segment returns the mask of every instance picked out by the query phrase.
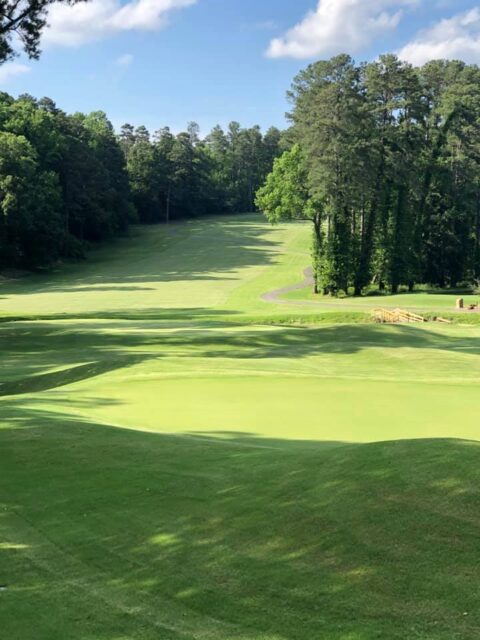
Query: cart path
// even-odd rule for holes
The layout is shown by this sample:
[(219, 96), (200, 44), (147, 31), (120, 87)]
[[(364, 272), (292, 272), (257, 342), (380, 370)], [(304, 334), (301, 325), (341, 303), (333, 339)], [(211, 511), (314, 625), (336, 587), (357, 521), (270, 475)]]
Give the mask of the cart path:
[(261, 296), (262, 300), (273, 303), (292, 304), (292, 301), (281, 298), (282, 296), (291, 292), (303, 289), (314, 285), (313, 268), (309, 267), (304, 270), (304, 279), (302, 282), (265, 293)]
[[(262, 294), (261, 299), (269, 303), (282, 304), (291, 306), (312, 307), (319, 309), (341, 310), (343, 306), (336, 302), (325, 302), (321, 295), (318, 300), (292, 300), (281, 297), (291, 292), (300, 290), (314, 286), (313, 268), (309, 267), (304, 270), (304, 280), (294, 285), (281, 288)], [(376, 300), (365, 298), (365, 302), (344, 306), (343, 310), (363, 312), (371, 311), (376, 301), (378, 307), (380, 299), (378, 297)], [(421, 313), (427, 311), (423, 306), (408, 306), (402, 307), (407, 310)], [(480, 313), (480, 308), (474, 311), (468, 311), (468, 309), (458, 310), (454, 310), (458, 313), (463, 313), (467, 314), (476, 313)], [(385, 307), (390, 309), (390, 306)]]

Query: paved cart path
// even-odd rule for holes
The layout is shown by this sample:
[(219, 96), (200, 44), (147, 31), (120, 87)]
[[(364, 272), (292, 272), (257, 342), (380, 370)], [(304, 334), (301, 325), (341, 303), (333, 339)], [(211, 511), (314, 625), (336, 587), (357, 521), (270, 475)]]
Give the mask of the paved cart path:
[(281, 297), (291, 292), (303, 289), (314, 285), (313, 268), (309, 267), (304, 270), (304, 280), (297, 284), (277, 289), (266, 293), (262, 295), (262, 299), (265, 301), (274, 303), (291, 304), (292, 301), (286, 300)]

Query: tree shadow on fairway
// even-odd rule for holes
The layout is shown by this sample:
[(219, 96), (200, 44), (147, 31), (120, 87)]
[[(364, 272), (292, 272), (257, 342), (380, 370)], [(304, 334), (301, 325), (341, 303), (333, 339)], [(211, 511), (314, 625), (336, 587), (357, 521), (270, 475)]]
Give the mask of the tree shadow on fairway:
[(53, 314), (9, 315), (0, 317), (0, 325), (9, 325), (16, 323), (65, 321), (69, 320), (79, 322), (90, 320), (100, 320), (104, 321), (113, 320), (151, 321), (158, 321), (164, 323), (174, 323), (173, 327), (183, 324), (201, 323), (204, 327), (215, 326), (225, 326), (225, 321), (238, 315), (238, 311), (194, 307), (180, 308), (170, 308), (154, 307), (150, 308), (129, 309), (114, 311), (97, 311), (79, 314), (64, 312)]
[(7, 637), (62, 639), (173, 638), (220, 640), (390, 639), (421, 638), (475, 640), (478, 636), (480, 604), (478, 572), (480, 516), (480, 445), (458, 441), (420, 441), (322, 447), (322, 443), (272, 442), (236, 432), (225, 441), (208, 438), (173, 437), (120, 430), (47, 412), (22, 410), (10, 403), (2, 403), (5, 429), (0, 430), (1, 504), (0, 532), (9, 545), (0, 545), (2, 578), (9, 587), (9, 607), (2, 626)]
[[(257, 328), (245, 328), (243, 332), (215, 338), (211, 335), (198, 335), (191, 338), (192, 344), (206, 347), (200, 356), (214, 358), (221, 355), (233, 358), (270, 358), (301, 357), (307, 355), (330, 354), (348, 355), (355, 354), (372, 347), (394, 349), (438, 349), (454, 352), (480, 353), (480, 338), (476, 336), (453, 336), (429, 330), (405, 326), (380, 327), (373, 325), (334, 325), (314, 328), (306, 327), (289, 327), (259, 332)], [(171, 341), (182, 340), (181, 336), (177, 336)], [(223, 348), (215, 351), (215, 343)]]
[(178, 238), (161, 239), (159, 247), (157, 236), (164, 230), (150, 227), (135, 238), (114, 245), (95, 252), (90, 262), (63, 267), (59, 271), (33, 275), (28, 278), (0, 282), (0, 291), (3, 296), (21, 295), (50, 292), (61, 293), (104, 292), (154, 290), (144, 284), (184, 281), (209, 281), (237, 279), (236, 271), (253, 266), (267, 266), (277, 259), (277, 249), (281, 243), (271, 239), (271, 229), (268, 225), (255, 223), (251, 220), (245, 221), (223, 219), (215, 221), (196, 222), (176, 224), (187, 234)]
[(110, 360), (104, 359), (104, 360), (71, 367), (48, 373), (34, 375), (18, 380), (13, 380), (6, 382), (0, 382), (0, 397), (30, 394), (48, 390), (65, 386), (107, 373), (115, 370), (135, 365), (145, 360), (140, 356), (125, 356)]
[[(219, 325), (214, 319), (219, 312), (224, 317), (230, 313), (190, 309), (149, 312), (149, 310), (128, 314), (132, 320), (118, 325), (117, 320), (123, 320), (123, 314), (112, 314), (111, 322), (103, 317), (101, 322), (86, 323), (80, 322), (67, 323), (64, 317), (58, 318), (56, 322), (20, 321), (0, 324), (0, 351), (2, 355), (2, 373), (0, 377), (0, 396), (32, 393), (67, 385), (138, 364), (152, 358), (158, 359), (164, 356), (162, 347), (168, 347), (169, 336), (164, 334), (165, 329), (180, 327), (182, 319), (188, 318), (187, 325), (199, 321), (207, 330)], [(158, 332), (149, 332), (147, 321), (152, 321)], [(203, 315), (208, 313), (208, 321)]]
[[(182, 327), (178, 323), (176, 313), (168, 313), (146, 325), (145, 318), (120, 322), (42, 322), (10, 323), (0, 327), (0, 350), (2, 354), (2, 374), (0, 378), (0, 395), (26, 394), (66, 385), (152, 360), (174, 358), (181, 364), (182, 360), (204, 359), (214, 370), (220, 357), (226, 368), (232, 360), (232, 371), (237, 366), (236, 361), (273, 360), (290, 360), (294, 363), (305, 356), (350, 356), (368, 349), (401, 349), (438, 350), (452, 354), (467, 354), (475, 356), (480, 354), (480, 336), (458, 336), (410, 327), (379, 327), (375, 325), (359, 325), (329, 326), (311, 329), (243, 327), (216, 323), (213, 314), (208, 322), (203, 320), (202, 311), (197, 311), (191, 318), (198, 318), (200, 324)], [(475, 381), (476, 361), (470, 364), (470, 378)], [(335, 366), (331, 371), (335, 375)]]

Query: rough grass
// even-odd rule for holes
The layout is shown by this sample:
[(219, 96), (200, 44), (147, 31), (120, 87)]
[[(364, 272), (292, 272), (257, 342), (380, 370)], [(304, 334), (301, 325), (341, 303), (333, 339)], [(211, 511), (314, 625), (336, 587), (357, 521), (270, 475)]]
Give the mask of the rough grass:
[(480, 374), (480, 329), (464, 325), (378, 326), (369, 322), (369, 309), (340, 303), (263, 302), (261, 294), (298, 282), (308, 262), (309, 228), (302, 225), (272, 228), (254, 217), (135, 230), (134, 236), (95, 253), (90, 262), (0, 285), (0, 312), (11, 316), (0, 325), (1, 373), (0, 380), (0, 586), (0, 635), (13, 640), (266, 640), (477, 639), (480, 633), (479, 544), (480, 512), (478, 398)]

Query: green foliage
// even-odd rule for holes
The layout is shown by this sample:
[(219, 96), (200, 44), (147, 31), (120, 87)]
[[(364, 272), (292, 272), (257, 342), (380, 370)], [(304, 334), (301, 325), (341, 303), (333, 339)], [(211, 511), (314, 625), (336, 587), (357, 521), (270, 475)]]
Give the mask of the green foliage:
[[(308, 188), (304, 198), (315, 197), (323, 204), (324, 238), (315, 244), (314, 255), (319, 289), (334, 294), (353, 288), (357, 296), (375, 281), (382, 290), (388, 285), (395, 294), (403, 284), (411, 289), (419, 282), (455, 287), (458, 282), (477, 280), (480, 270), (480, 216), (478, 204), (480, 193), (480, 68), (460, 62), (434, 61), (419, 69), (400, 61), (393, 55), (383, 55), (374, 63), (356, 65), (350, 57), (342, 55), (310, 65), (296, 77), (289, 95), (293, 105), (289, 139), (298, 144), (308, 173), (301, 180)], [(259, 193), (268, 218), (272, 219), (272, 202), (278, 201), (279, 185), (274, 176)], [(280, 214), (282, 218), (295, 217), (299, 203), (285, 199), (285, 206), (291, 210)]]
[(312, 207), (307, 183), (308, 175), (299, 145), (295, 145), (291, 150), (286, 152), (274, 161), (273, 170), (267, 177), (265, 185), (257, 191), (256, 200), (256, 205), (265, 215), (270, 222), (275, 223), (286, 220), (298, 219), (303, 220), (310, 218)]
[(308, 169), (299, 144), (295, 144), (290, 150), (286, 151), (274, 161), (273, 171), (267, 176), (265, 185), (257, 191), (256, 200), (256, 205), (265, 215), (270, 222), (275, 223), (287, 220), (310, 220), (314, 226), (312, 254), (316, 290), (318, 291), (320, 277), (323, 272), (322, 268), (323, 222), (323, 209), (322, 204), (318, 197), (312, 196), (309, 189), (309, 182)]
[(49, 98), (38, 100), (26, 94), (16, 99), (0, 92), (0, 129), (2, 154), (0, 161), (0, 267), (39, 267), (48, 265), (63, 257), (81, 257), (88, 243), (101, 242), (126, 231), (130, 222), (156, 223), (184, 217), (195, 217), (218, 212), (250, 211), (254, 210), (253, 195), (272, 168), (274, 158), (279, 154), (281, 133), (273, 127), (263, 136), (258, 127), (243, 129), (234, 122), (226, 136), (218, 126), (204, 141), (200, 138), (198, 125), (190, 123), (187, 130), (174, 136), (167, 126), (151, 135), (144, 126), (123, 125), (118, 137), (104, 112), (67, 115)]
[(18, 0), (0, 0), (0, 64), (14, 57), (15, 53), (13, 41), (20, 42), (23, 49), (30, 58), (38, 58), (40, 54), (40, 38), (46, 22), (48, 8), (55, 3), (71, 5), (88, 0), (26, 0), (22, 2)]
[(52, 100), (45, 98), (39, 101), (26, 94), (15, 100), (5, 94), (0, 94), (0, 266), (37, 267), (49, 264), (61, 257), (79, 257), (83, 251), (82, 245), (86, 242), (98, 242), (126, 229), (129, 221), (134, 216), (124, 158), (111, 124), (102, 112), (69, 116), (57, 108)]
[(123, 125), (120, 137), (120, 143), (127, 160), (127, 166), (134, 199), (141, 221), (149, 223), (184, 217), (192, 217), (210, 213), (250, 212), (255, 210), (254, 194), (272, 168), (274, 159), (280, 154), (281, 133), (273, 127), (263, 135), (258, 127), (243, 130), (239, 123), (232, 122), (226, 134), (219, 125), (202, 141), (197, 123), (190, 123), (188, 130), (174, 136), (167, 127), (155, 133), (152, 141), (146, 127), (133, 128), (130, 124)]
[(53, 172), (42, 169), (35, 150), (25, 137), (5, 132), (0, 132), (0, 237), (2, 248), (2, 264), (20, 264), (26, 261), (33, 265), (40, 265), (56, 256), (61, 239), (61, 193), (57, 175)]

